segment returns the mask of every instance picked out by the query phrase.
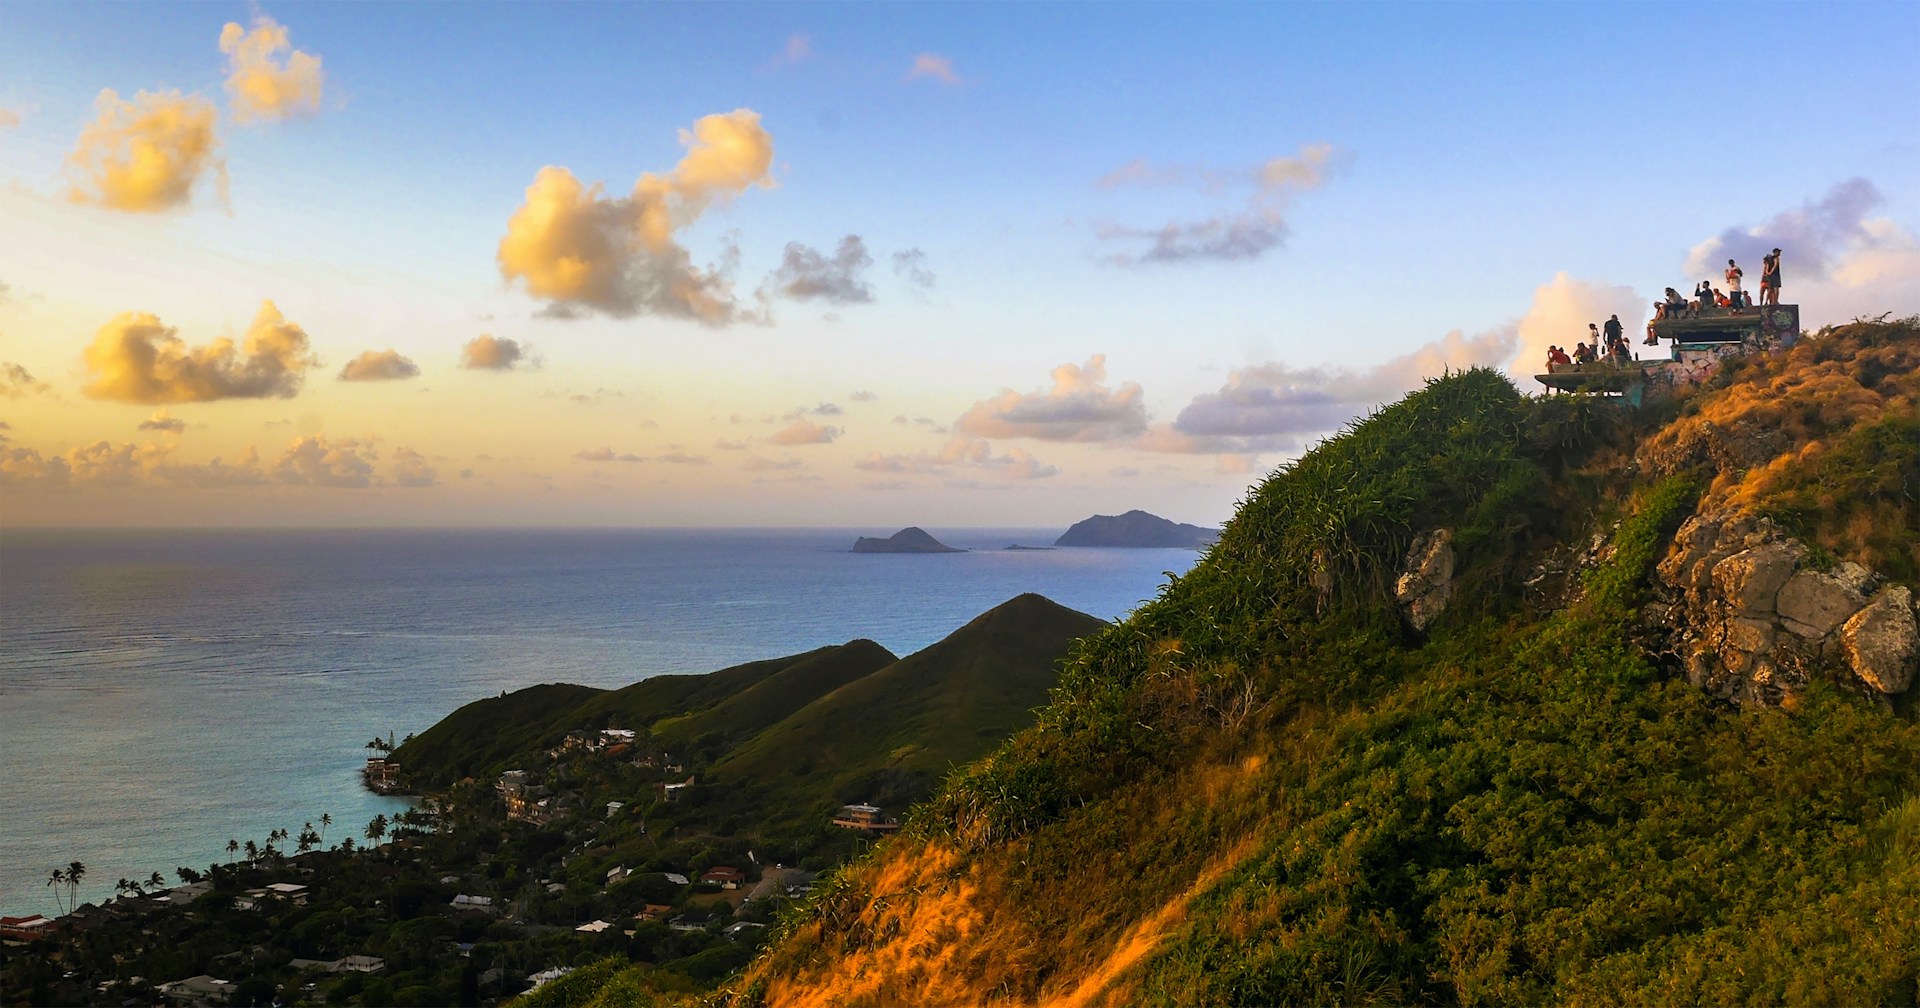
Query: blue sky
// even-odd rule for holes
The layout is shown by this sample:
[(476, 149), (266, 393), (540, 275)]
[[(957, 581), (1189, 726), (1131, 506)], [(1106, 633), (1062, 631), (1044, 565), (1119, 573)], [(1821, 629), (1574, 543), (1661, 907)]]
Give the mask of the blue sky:
[[(1912, 233), (1920, 224), (1920, 114), (1911, 98), (1920, 16), (1915, 4), (947, 5), (942, 4), (246, 5), (204, 4), (0, 6), (0, 107), (19, 121), (0, 130), (0, 221), (22, 239), (0, 246), (0, 358), (34, 375), (0, 402), (15, 473), (7, 520), (358, 521), (723, 523), (1045, 522), (1147, 505), (1189, 520), (1221, 520), (1250, 482), (1316, 436), (1288, 401), (1289, 427), (1230, 445), (1141, 440), (1197, 403), (1267, 382), (1267, 401), (1327, 394), (1352, 412), (1419, 378), (1393, 359), (1501, 365), (1593, 310), (1639, 312), (1700, 245), (1725, 232), (1806, 235), (1788, 293), (1819, 323), (1877, 310), (1920, 311)], [(643, 172), (669, 173), (696, 121), (746, 109), (772, 146), (771, 186), (732, 192), (674, 234), (699, 269), (735, 254), (734, 291), (744, 297), (779, 267), (789, 242), (825, 252), (855, 234), (870, 254), (868, 303), (774, 298), (765, 319), (717, 327), (646, 311), (559, 319), (496, 259), (503, 234), (542, 166), (560, 166), (617, 200)], [(264, 398), (109, 400), (90, 393), (81, 351), (120, 312), (152, 312), (191, 345), (245, 330), (263, 299), (304, 329), (325, 368)], [(70, 201), (64, 166), (103, 89), (196, 92), (218, 105), (228, 202), (203, 178), (186, 203), (134, 214)], [(268, 16), (325, 69), (316, 108), (269, 122), (237, 122), (222, 88), (221, 26)], [(189, 490), (181, 473), (253, 446), (267, 460), (294, 434), (348, 447), (374, 471), (363, 487), (305, 486), (291, 476)], [(1052, 369), (1098, 356), (1105, 377), (1014, 409), (1112, 408), (1117, 424), (1044, 429), (959, 419), (1004, 389), (1038, 397)], [(115, 485), (85, 485), (73, 448), (103, 439), (123, 447), (158, 404), (189, 420)], [(1264, 236), (1249, 253), (1115, 264), (1150, 247), (1147, 231), (1208, 221), (1247, 223)], [(539, 369), (481, 376), (452, 367), (460, 346), (484, 330), (534, 347)], [(360, 387), (332, 375), (353, 354), (387, 347), (419, 363), (417, 379)], [(800, 408), (826, 403), (837, 435), (803, 446), (770, 440)], [(434, 480), (404, 489), (378, 473), (401, 445), (433, 459)], [(1276, 159), (1312, 167), (1306, 181), (1263, 192), (1253, 179)], [(922, 287), (889, 266), (911, 250), (936, 279)], [(608, 468), (574, 456), (602, 447), (650, 461)], [(1457, 329), (1469, 340), (1455, 356), (1422, 350)], [(952, 76), (909, 73), (920, 57), (943, 59)], [(602, 399), (568, 412), (553, 405), (599, 389)], [(1833, 196), (1858, 178), (1870, 199)]]

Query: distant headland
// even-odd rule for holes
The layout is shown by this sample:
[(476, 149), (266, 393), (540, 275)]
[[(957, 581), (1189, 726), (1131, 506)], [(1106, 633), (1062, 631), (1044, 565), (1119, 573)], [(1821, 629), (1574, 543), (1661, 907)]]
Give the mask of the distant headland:
[(954, 553), (967, 551), (962, 549), (947, 546), (919, 527), (907, 527), (887, 538), (858, 537), (851, 550), (855, 553)]
[(1097, 515), (1076, 523), (1055, 541), (1056, 546), (1157, 548), (1177, 547), (1201, 548), (1212, 544), (1219, 536), (1219, 530), (1179, 523), (1136, 509), (1117, 516)]

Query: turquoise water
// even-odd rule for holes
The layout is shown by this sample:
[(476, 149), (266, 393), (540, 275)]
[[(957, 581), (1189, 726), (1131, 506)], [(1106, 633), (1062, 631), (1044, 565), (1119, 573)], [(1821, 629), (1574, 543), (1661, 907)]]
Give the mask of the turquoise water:
[(0, 772), (9, 785), (0, 800), (0, 914), (55, 913), (48, 874), (75, 859), (87, 864), (86, 901), (111, 897), (115, 880), (225, 860), (228, 838), (264, 843), (267, 832), (333, 816), (328, 844), (405, 805), (364, 792), (356, 775), (371, 736), (419, 732), (465, 701), (546, 681), (617, 687), (659, 673), (696, 673), (868, 636), (902, 656), (934, 642), (985, 610), (1027, 590), (1106, 619), (1124, 615), (1197, 558), (1186, 550), (1003, 551), (1007, 543), (1048, 544), (1059, 530), (929, 530), (968, 554), (858, 555), (846, 552), (855, 537), (894, 530), (382, 530), (0, 531)]

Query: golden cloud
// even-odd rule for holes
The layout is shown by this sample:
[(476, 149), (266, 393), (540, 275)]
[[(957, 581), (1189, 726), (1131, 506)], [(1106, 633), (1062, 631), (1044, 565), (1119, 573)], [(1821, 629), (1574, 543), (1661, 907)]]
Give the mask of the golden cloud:
[(407, 379), (418, 376), (420, 372), (416, 364), (395, 350), (390, 349), (382, 351), (366, 351), (346, 364), (339, 375), (339, 379), (345, 381), (378, 381)]
[(465, 344), (462, 349), (461, 367), (470, 370), (510, 370), (525, 359), (526, 348), (515, 340), (483, 334)]
[(130, 212), (157, 212), (188, 204), (197, 181), (209, 170), (215, 172), (221, 197), (225, 200), (225, 163), (217, 157), (216, 109), (205, 97), (172, 91), (161, 93), (139, 92), (132, 101), (123, 101), (114, 90), (106, 89), (96, 99), (97, 118), (85, 128), (67, 160), (69, 173), (80, 176), (69, 192), (69, 199)]
[(202, 347), (190, 347), (151, 313), (123, 313), (101, 328), (83, 355), (92, 377), (83, 390), (89, 397), (123, 402), (155, 404), (212, 401), (233, 398), (293, 397), (299, 390), (306, 369), (319, 365), (309, 353), (308, 336), (300, 326), (286, 321), (271, 301), (266, 301), (248, 329), (240, 348), (230, 339), (220, 338)]
[(405, 447), (394, 448), (386, 477), (375, 470), (380, 457), (371, 442), (352, 439), (330, 441), (323, 436), (305, 436), (296, 439), (270, 464), (264, 466), (255, 448), (247, 446), (231, 464), (217, 457), (206, 463), (176, 462), (173, 448), (166, 445), (98, 442), (48, 456), (28, 448), (0, 449), (0, 485), (18, 489), (45, 489), (138, 487), (219, 488), (273, 484), (341, 488), (399, 487), (414, 488), (434, 485), (438, 474), (422, 454)]
[(503, 278), (523, 281), (530, 295), (549, 301), (560, 315), (591, 308), (615, 317), (655, 314), (722, 325), (749, 317), (735, 301), (725, 268), (698, 268), (676, 236), (715, 203), (756, 186), (771, 188), (772, 141), (756, 113), (743, 108), (730, 113), (705, 116), (679, 135), (688, 152), (669, 175), (643, 174), (627, 198), (607, 198), (600, 183), (585, 185), (564, 167), (543, 167), (526, 191), (524, 204), (513, 214), (496, 253)]
[(288, 30), (266, 15), (255, 15), (251, 31), (231, 22), (225, 25), (219, 39), (220, 50), (228, 56), (229, 75), (224, 83), (230, 96), (230, 110), (234, 121), (277, 120), (318, 111), (324, 80), (320, 58), (291, 48)]

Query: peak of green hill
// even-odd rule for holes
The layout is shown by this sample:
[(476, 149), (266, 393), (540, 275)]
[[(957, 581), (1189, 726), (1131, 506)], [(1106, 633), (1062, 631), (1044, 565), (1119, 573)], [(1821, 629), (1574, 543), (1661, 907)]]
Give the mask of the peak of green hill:
[[(1920, 319), (1825, 330), (1784, 354), (1735, 362), (1689, 398), (1637, 413), (1584, 397), (1527, 398), (1493, 371), (1452, 373), (1344, 430), (1258, 485), (1202, 562), (1128, 619), (1080, 641), (1034, 726), (950, 776), (904, 832), (836, 876), (725, 992), (735, 1004), (1752, 1003), (1906, 1003), (1920, 996), (1920, 735), (1900, 673), (1918, 665), (1911, 594), (1920, 476)], [(1752, 688), (1715, 690), (1729, 674)]]

